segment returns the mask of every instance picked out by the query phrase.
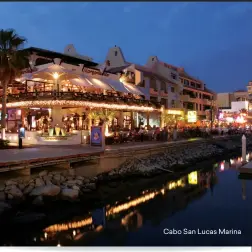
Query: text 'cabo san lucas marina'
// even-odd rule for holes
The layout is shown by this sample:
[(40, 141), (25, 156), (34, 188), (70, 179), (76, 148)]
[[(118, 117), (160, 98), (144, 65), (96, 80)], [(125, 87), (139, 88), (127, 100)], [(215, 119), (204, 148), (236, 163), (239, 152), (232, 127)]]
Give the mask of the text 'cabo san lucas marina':
[(22, 245), (33, 246), (130, 245), (172, 245), (251, 245), (252, 221), (252, 182), (252, 82), (241, 83), (242, 90), (226, 93), (215, 92), (210, 83), (206, 85), (204, 81), (192, 76), (186, 68), (163, 61), (162, 56), (146, 55), (146, 64), (141, 65), (130, 61), (118, 44), (109, 48), (103, 61), (98, 63), (90, 57), (80, 54), (73, 44), (68, 44), (62, 52), (58, 52), (36, 47), (22, 47), (26, 41), (13, 30), (1, 29), (0, 34), (0, 96), (2, 101), (0, 105), (1, 116), (0, 161), (0, 222), (5, 231), (0, 238), (0, 244), (13, 246)]

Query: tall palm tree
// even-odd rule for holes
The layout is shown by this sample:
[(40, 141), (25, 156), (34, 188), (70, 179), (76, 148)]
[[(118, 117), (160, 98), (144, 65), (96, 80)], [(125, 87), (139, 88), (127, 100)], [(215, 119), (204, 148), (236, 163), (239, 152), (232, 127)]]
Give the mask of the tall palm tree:
[(7, 111), (6, 107), (7, 99), (7, 92), (8, 86), (14, 79), (20, 75), (22, 70), (29, 64), (28, 57), (27, 53), (21, 50), (26, 42), (26, 39), (19, 36), (13, 29), (5, 30), (1, 29), (0, 32), (0, 86), (1, 84), (3, 94), (2, 95), (1, 121), (1, 125), (2, 139), (5, 139), (6, 122), (6, 118), (5, 116)]

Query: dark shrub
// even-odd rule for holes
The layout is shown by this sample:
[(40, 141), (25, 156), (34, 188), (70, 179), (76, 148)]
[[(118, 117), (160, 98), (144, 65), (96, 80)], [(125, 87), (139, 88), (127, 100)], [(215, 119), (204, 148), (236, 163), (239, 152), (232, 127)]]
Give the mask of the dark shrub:
[(10, 142), (11, 141), (7, 140), (0, 139), (0, 149), (4, 149), (4, 148), (8, 147), (8, 146)]

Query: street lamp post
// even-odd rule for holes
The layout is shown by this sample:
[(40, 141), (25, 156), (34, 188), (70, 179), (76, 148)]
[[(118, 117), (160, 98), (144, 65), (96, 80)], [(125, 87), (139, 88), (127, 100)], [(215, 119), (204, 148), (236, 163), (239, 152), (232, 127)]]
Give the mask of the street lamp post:
[(59, 82), (58, 81), (59, 75), (56, 71), (53, 75), (53, 77), (55, 81), (55, 88), (57, 92), (58, 95), (59, 93)]

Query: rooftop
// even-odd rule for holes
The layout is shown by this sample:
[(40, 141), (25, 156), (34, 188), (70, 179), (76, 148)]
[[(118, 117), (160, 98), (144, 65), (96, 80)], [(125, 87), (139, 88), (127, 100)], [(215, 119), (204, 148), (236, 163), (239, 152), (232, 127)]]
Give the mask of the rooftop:
[[(30, 54), (35, 53), (39, 56), (41, 56), (52, 60), (56, 58), (59, 58), (66, 63), (76, 65), (82, 64), (86, 66), (87, 67), (93, 67), (98, 66), (98, 63), (97, 63), (79, 58), (79, 57), (72, 56), (62, 53), (52, 51), (44, 49), (34, 47), (30, 47), (25, 49), (24, 50), (24, 51), (28, 51)], [(45, 62), (41, 63), (44, 64), (44, 63)]]

